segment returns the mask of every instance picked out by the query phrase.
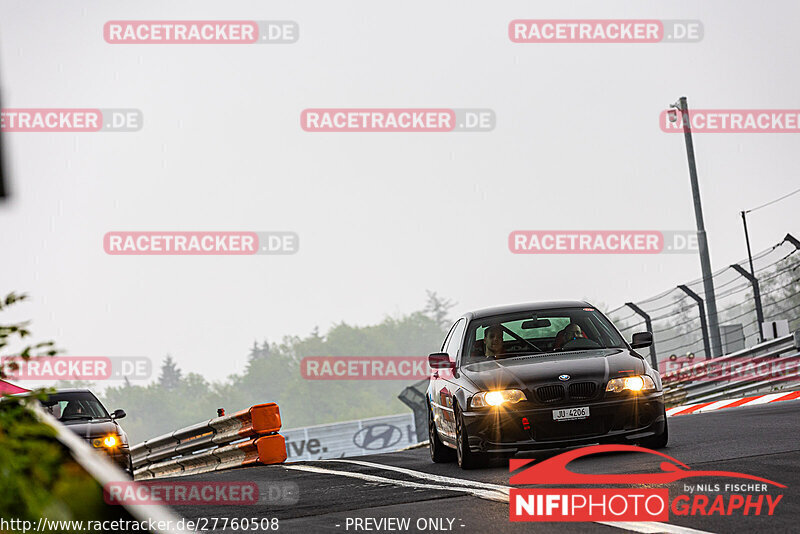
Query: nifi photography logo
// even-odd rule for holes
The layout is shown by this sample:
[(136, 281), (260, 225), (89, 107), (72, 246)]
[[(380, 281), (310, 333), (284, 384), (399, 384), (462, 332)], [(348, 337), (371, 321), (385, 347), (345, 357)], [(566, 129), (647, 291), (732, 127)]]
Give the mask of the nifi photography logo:
[[(569, 451), (537, 463), (511, 476), (510, 483), (516, 486), (534, 485), (539, 487), (512, 488), (510, 492), (509, 521), (553, 522), (614, 521), (670, 521), (670, 512), (676, 516), (700, 515), (737, 516), (773, 515), (783, 496), (777, 488), (787, 488), (782, 484), (763, 478), (738, 472), (693, 470), (687, 465), (663, 453), (631, 445), (598, 445)], [(572, 461), (592, 455), (621, 452), (633, 452), (655, 455), (663, 459), (658, 472), (633, 474), (584, 474), (571, 471), (566, 467)], [(670, 500), (670, 489), (664, 486), (686, 479), (701, 479), (699, 483), (681, 485), (676, 496)], [(509, 465), (512, 473), (535, 461), (530, 459), (511, 459)], [(622, 488), (587, 488), (588, 485), (627, 485)], [(574, 485), (579, 487), (541, 487), (544, 485)], [(722, 477), (726, 482), (707, 482)]]

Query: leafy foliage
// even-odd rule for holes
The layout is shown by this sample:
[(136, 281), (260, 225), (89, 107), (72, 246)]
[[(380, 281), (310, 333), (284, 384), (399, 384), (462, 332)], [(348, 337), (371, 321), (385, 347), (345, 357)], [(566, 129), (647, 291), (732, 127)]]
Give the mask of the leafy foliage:
[(111, 507), (104, 504), (102, 488), (82, 467), (73, 460), (69, 452), (55, 437), (54, 430), (42, 423), (16, 399), (6, 398), (0, 405), (0, 517), (27, 520), (37, 520), (41, 517), (56, 520), (86, 519), (99, 520), (127, 517), (127, 513), (120, 507)]
[[(24, 407), (20, 398), (4, 398), (0, 404), (0, 517), (24, 520), (37, 520), (41, 517), (56, 520), (89, 519), (112, 519), (128, 516), (124, 509), (108, 507), (104, 502), (102, 488), (71, 456), (69, 452), (56, 438), (52, 428), (42, 423)], [(29, 321), (0, 325), (0, 350), (5, 349), (16, 339), (21, 340), (30, 337)], [(35, 357), (56, 355), (53, 341), (25, 345), (13, 355), (25, 360)], [(27, 296), (10, 293), (0, 301), (0, 311), (4, 311), (14, 304), (26, 300)], [(0, 366), (0, 379), (5, 378), (8, 371), (18, 370), (18, 363), (1, 361)]]
[[(0, 357), (2, 357), (2, 350), (6, 348), (15, 338), (23, 339), (30, 336), (31, 332), (28, 329), (30, 322), (27, 321), (5, 325), (0, 323)], [(19, 357), (24, 360), (28, 360), (32, 357), (47, 356), (54, 356), (58, 351), (54, 347), (54, 342), (49, 341), (24, 346), (20, 352), (13, 355)], [(7, 295), (4, 299), (0, 298), (0, 311), (4, 311), (11, 306), (28, 298), (25, 294), (17, 294), (13, 292)], [(18, 370), (18, 364), (13, 361), (8, 362), (0, 361), (0, 380), (7, 377), (7, 369), (12, 372)]]

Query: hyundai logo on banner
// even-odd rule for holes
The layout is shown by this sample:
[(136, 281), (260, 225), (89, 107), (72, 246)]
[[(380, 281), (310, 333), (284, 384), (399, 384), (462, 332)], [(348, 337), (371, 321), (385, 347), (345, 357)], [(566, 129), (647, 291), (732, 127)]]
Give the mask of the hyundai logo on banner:
[(399, 442), (402, 438), (402, 432), (397, 426), (386, 424), (377, 424), (363, 428), (353, 436), (353, 443), (358, 447), (369, 450), (377, 450), (386, 449)]

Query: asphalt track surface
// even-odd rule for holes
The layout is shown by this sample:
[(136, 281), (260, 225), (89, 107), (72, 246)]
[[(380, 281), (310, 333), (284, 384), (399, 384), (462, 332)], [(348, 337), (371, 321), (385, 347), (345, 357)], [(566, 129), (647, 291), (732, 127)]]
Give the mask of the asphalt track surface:
[[(187, 518), (279, 518), (280, 532), (314, 533), (319, 532), (454, 532), (458, 533), (555, 532), (566, 534), (577, 532), (712, 532), (729, 533), (752, 532), (800, 532), (800, 404), (798, 400), (669, 418), (671, 443), (662, 451), (697, 470), (723, 470), (751, 474), (784, 484), (786, 489), (771, 488), (770, 494), (784, 494), (773, 515), (677, 516), (671, 513), (669, 523), (614, 524), (555, 522), (510, 523), (508, 501), (502, 499), (502, 488), (509, 488), (508, 463), (498, 463), (482, 470), (463, 471), (454, 464), (432, 464), (427, 448), (348, 459), (290, 463), (274, 466), (261, 466), (183, 477), (187, 481), (255, 481), (261, 489), (271, 487), (293, 487), (296, 504), (239, 506), (179, 506), (174, 511)], [(636, 473), (659, 472), (659, 458), (645, 453), (617, 453), (578, 460), (569, 465), (572, 470), (583, 473)], [(697, 478), (669, 484), (670, 500), (683, 492), (682, 483), (746, 483), (742, 479)], [(545, 459), (564, 450), (519, 454), (515, 458)], [(408, 526), (376, 522), (388, 518), (409, 521)], [(371, 520), (356, 528), (358, 518)], [(218, 528), (216, 532), (235, 532)]]

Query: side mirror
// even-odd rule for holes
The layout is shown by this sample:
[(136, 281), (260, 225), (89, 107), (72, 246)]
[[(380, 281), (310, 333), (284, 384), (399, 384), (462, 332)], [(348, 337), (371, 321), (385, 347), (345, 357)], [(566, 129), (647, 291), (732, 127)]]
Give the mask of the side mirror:
[(454, 368), (455, 363), (450, 361), (450, 356), (446, 353), (433, 353), (428, 356), (428, 360), (429, 366), (433, 369), (439, 369)]
[(651, 332), (642, 332), (633, 334), (632, 339), (631, 345), (633, 349), (640, 348), (645, 348), (651, 346), (653, 342), (653, 337)]
[(115, 420), (117, 419), (121, 419), (126, 417), (126, 413), (125, 411), (121, 409), (116, 409), (111, 415), (111, 419)]

